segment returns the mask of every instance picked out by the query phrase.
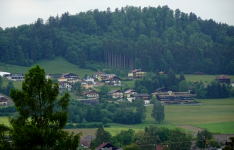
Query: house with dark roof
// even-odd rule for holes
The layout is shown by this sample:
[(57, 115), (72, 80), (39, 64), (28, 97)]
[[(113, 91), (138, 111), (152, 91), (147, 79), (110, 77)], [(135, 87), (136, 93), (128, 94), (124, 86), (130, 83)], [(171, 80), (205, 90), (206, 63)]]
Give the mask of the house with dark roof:
[(143, 101), (144, 99), (145, 104), (149, 104), (151, 100), (151, 98), (149, 94), (145, 93), (140, 93), (142, 94), (132, 94), (128, 99), (127, 97), (128, 101), (132, 102), (132, 100), (134, 100), (138, 98), (142, 99)]
[(106, 82), (104, 83), (108, 85), (121, 86), (121, 81), (122, 79), (116, 76), (112, 76), (106, 79), (103, 80)]
[(123, 92), (119, 90), (110, 90), (112, 91), (108, 92), (108, 95), (112, 97), (113, 98), (119, 98), (117, 97), (122, 98), (123, 98)]
[(220, 75), (222, 76), (217, 77), (215, 80), (221, 83), (223, 83), (230, 84), (231, 78), (228, 77), (224, 75)]
[(92, 76), (97, 79), (99, 75), (106, 74), (106, 73), (99, 71), (95, 73), (92, 75)]
[(134, 69), (136, 70), (132, 70), (131, 72), (128, 72), (128, 78), (133, 79), (142, 79), (143, 77), (147, 72), (146, 70), (142, 69)]
[(8, 80), (19, 81), (24, 81), (24, 74), (22, 73), (11, 73), (8, 77), (7, 75)]
[(78, 99), (76, 100), (81, 102), (81, 104), (85, 105), (83, 104), (87, 104), (94, 105), (99, 103), (99, 100), (94, 98), (89, 98), (91, 99)]
[(60, 76), (66, 78), (68, 82), (74, 83), (79, 81), (79, 79), (78, 75), (77, 75), (73, 73), (65, 73), (67, 74), (62, 74), (64, 75)]
[(161, 103), (165, 104), (176, 103), (180, 104), (187, 103), (193, 103), (194, 101), (193, 97), (191, 96), (193, 95), (188, 92), (177, 92), (167, 91), (169, 92), (153, 93), (151, 94), (156, 97)]
[(99, 93), (97, 91), (93, 90), (90, 90), (89, 88), (89, 90), (83, 93), (82, 96), (87, 96), (89, 98), (98, 98), (99, 97)]
[(123, 150), (123, 148), (118, 148), (113, 145), (109, 143), (104, 143), (100, 144), (97, 148), (96, 146), (95, 150)]
[(81, 139), (80, 138), (80, 143), (78, 144), (82, 147), (85, 147), (90, 148), (90, 145), (93, 139), (94, 141), (95, 137), (89, 134), (89, 135)]

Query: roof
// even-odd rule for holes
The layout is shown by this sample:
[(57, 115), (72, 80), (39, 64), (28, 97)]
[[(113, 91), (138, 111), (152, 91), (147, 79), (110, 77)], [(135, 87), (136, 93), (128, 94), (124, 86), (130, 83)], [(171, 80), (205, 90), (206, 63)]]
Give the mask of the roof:
[(64, 77), (59, 77), (61, 78), (57, 78), (60, 79), (68, 79)]
[(124, 93), (122, 91), (118, 90), (112, 90), (109, 92), (107, 93), (110, 94), (117, 92), (121, 92)]
[(0, 70), (0, 76), (2, 76), (6, 74), (11, 74), (8, 72), (1, 72)]
[(89, 90), (85, 92), (81, 95), (85, 95), (91, 93), (97, 93), (98, 95), (98, 92), (94, 90)]
[(94, 76), (95, 74), (99, 75), (102, 74), (106, 74), (106, 73), (99, 71), (95, 73), (94, 72)]
[(141, 71), (145, 71), (146, 73), (146, 70), (142, 69), (134, 69), (136, 70), (132, 70), (132, 71), (128, 73), (132, 73)]
[(109, 76), (107, 77), (112, 76), (117, 76), (114, 74), (101, 74), (98, 76)]
[(88, 139), (94, 139), (95, 137), (91, 135), (89, 135), (85, 137), (81, 140)]
[(86, 82), (89, 84), (93, 84), (93, 82), (91, 81)]
[(103, 143), (97, 147), (95, 148), (103, 148), (107, 145), (109, 144), (111, 147), (115, 147), (115, 146), (109, 143)]
[(163, 147), (165, 147), (165, 145), (157, 145), (156, 148), (156, 150), (163, 150)]
[(125, 94), (129, 93), (133, 91), (136, 92), (134, 89), (128, 89), (128, 90), (123, 93), (127, 93)]
[(131, 96), (135, 97), (139, 97), (148, 96), (146, 97), (150, 96), (150, 95), (146, 93), (143, 93), (139, 94), (134, 94)]
[(117, 76), (111, 76), (108, 78), (103, 80), (107, 81), (113, 78), (118, 78), (119, 80), (123, 80)]
[(232, 79), (224, 75), (222, 75), (218, 77), (214, 80), (216, 80), (219, 79), (217, 80), (222, 79)]

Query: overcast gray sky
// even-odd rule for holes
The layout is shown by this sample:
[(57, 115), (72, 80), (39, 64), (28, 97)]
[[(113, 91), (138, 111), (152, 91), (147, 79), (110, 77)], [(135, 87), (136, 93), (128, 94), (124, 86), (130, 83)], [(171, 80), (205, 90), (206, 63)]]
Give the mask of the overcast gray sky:
[(86, 12), (87, 10), (91, 10), (98, 9), (103, 11), (110, 7), (113, 12), (116, 7), (120, 8), (127, 5), (139, 7), (139, 6), (144, 7), (152, 6), (153, 7), (168, 5), (169, 8), (174, 10), (178, 8), (183, 12), (188, 13), (192, 12), (201, 17), (203, 20), (208, 19), (212, 19), (218, 22), (226, 23), (229, 25), (234, 25), (234, 0), (0, 0), (0, 26), (4, 29), (7, 27), (16, 27), (23, 24), (29, 24), (35, 22), (37, 18), (41, 18), (45, 21), (51, 16), (61, 15), (63, 13), (67, 11), (72, 15), (81, 12)]

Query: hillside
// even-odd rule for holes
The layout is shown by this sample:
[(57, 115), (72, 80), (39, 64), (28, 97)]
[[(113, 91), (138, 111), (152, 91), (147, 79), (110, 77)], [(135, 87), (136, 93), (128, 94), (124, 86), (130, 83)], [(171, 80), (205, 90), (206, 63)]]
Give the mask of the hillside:
[[(94, 73), (94, 71), (87, 69), (78, 68), (80, 67), (77, 65), (75, 65), (69, 62), (65, 59), (62, 57), (56, 57), (52, 60), (43, 60), (37, 61), (36, 65), (37, 64), (41, 65), (39, 66), (45, 69), (46, 74), (51, 73), (51, 74), (60, 73), (60, 74), (67, 73), (73, 73), (77, 74), (80, 78), (83, 78), (85, 74), (90, 75)], [(29, 67), (15, 65), (11, 65), (2, 63), (0, 65), (0, 70), (3, 71), (13, 73), (28, 73), (28, 69), (29, 69), (34, 66), (35, 66), (35, 64)]]
[[(62, 57), (74, 64), (78, 64), (81, 68), (86, 68), (86, 62), (100, 62), (104, 63), (109, 67), (113, 67), (124, 70), (140, 68), (155, 72), (157, 68), (158, 70), (167, 72), (170, 68), (178, 74), (182, 71), (187, 74), (191, 74), (196, 71), (200, 71), (209, 74), (234, 74), (234, 63), (233, 59), (234, 53), (234, 27), (223, 23), (218, 23), (211, 19), (207, 20), (203, 20), (193, 13), (186, 14), (177, 9), (172, 11), (168, 6), (148, 7), (143, 8), (131, 6), (127, 6), (120, 9), (111, 10), (108, 7), (106, 11), (100, 11), (97, 9), (78, 13), (75, 15), (70, 15), (68, 11), (60, 16), (51, 16), (45, 21), (39, 18), (33, 24), (10, 28), (0, 31), (0, 62), (25, 66), (29, 66), (36, 62), (40, 64), (40, 60), (52, 60), (58, 56)], [(92, 65), (97, 70), (98, 66)]]

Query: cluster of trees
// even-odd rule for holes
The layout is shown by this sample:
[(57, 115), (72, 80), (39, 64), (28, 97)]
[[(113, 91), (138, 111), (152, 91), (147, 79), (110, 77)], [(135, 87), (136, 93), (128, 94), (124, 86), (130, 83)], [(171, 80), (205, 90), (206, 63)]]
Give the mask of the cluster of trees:
[(28, 66), (40, 59), (52, 59), (57, 56), (62, 56), (72, 63), (77, 64), (85, 69), (87, 61), (94, 62), (101, 62), (108, 66), (124, 70), (139, 68), (145, 69), (151, 71), (158, 69), (161, 71), (168, 71), (170, 67), (177, 73), (183, 71), (186, 73), (192, 73), (196, 71), (201, 71), (210, 74), (234, 74), (234, 62), (232, 58), (234, 54), (234, 27), (223, 23), (218, 23), (211, 19), (207, 20), (203, 20), (193, 13), (187, 14), (177, 9), (172, 11), (168, 6), (148, 7), (141, 8), (141, 7), (127, 6), (120, 9), (116, 8), (113, 12), (109, 7), (104, 12), (97, 9), (79, 13), (72, 15), (66, 12), (60, 16), (51, 16), (45, 21), (39, 17), (34, 23), (27, 25), (22, 25), (17, 27), (7, 28), (4, 30), (0, 27), (0, 50), (1, 52), (0, 61), (6, 63)]
[(3, 86), (3, 79), (0, 75), (0, 93), (4, 94), (8, 96), (9, 96), (11, 88), (15, 89), (14, 88), (14, 86), (12, 81), (8, 81), (8, 83), (6, 87)]
[(232, 95), (231, 91), (232, 87), (231, 85), (227, 85), (223, 83), (222, 85), (218, 82), (214, 80), (209, 84), (208, 84), (206, 88), (205, 89), (205, 85), (201, 82), (196, 84), (195, 88), (196, 92), (196, 97), (200, 99), (204, 99), (207, 98), (205, 99), (218, 98), (227, 98), (231, 96)]
[(0, 116), (9, 116), (9, 114), (12, 114), (16, 112), (17, 111), (15, 107), (13, 106), (7, 106), (9, 107), (4, 107), (0, 109)]
[(128, 124), (132, 124), (141, 123), (145, 118), (146, 108), (144, 105), (144, 101), (140, 99), (136, 99), (133, 103), (127, 102), (119, 102), (119, 104), (106, 102), (97, 104), (92, 106), (93, 105), (82, 105), (79, 101), (71, 100), (70, 104), (68, 107), (68, 122), (71, 123), (76, 123), (97, 122), (102, 122), (103, 124), (115, 122), (114, 123)]
[(160, 74), (158, 68), (155, 73), (155, 75), (151, 72), (147, 73), (143, 78), (142, 80), (136, 80), (134, 85), (135, 89), (138, 93), (152, 93), (158, 88), (165, 87), (175, 92), (179, 91), (180, 92), (187, 92), (189, 88), (189, 84), (185, 79), (185, 78), (182, 71), (179, 78), (176, 77), (174, 71), (171, 69), (169, 69), (167, 76), (164, 74)]
[[(155, 149), (156, 144), (157, 145), (161, 145), (163, 143), (167, 145), (166, 149), (175, 149), (182, 148), (185, 150), (190, 150), (192, 145), (192, 141), (195, 140), (192, 135), (187, 133), (183, 130), (179, 128), (171, 129), (170, 129), (163, 127), (159, 127), (155, 125), (149, 125), (149, 127), (145, 127), (145, 129), (140, 131), (136, 132), (132, 129), (126, 130), (122, 130), (117, 134), (113, 137), (108, 131), (104, 130), (103, 126), (99, 126), (99, 127), (96, 133), (96, 138), (92, 141), (91, 146), (96, 147), (103, 143), (104, 142), (109, 142), (114, 145), (118, 147), (124, 147), (124, 150), (150, 150)], [(213, 136), (211, 132), (210, 132), (206, 129), (202, 130), (204, 131), (198, 132), (196, 140), (196, 146), (199, 148), (205, 148), (207, 147), (207, 143), (203, 141), (205, 141), (210, 140), (209, 145), (212, 147), (217, 147), (217, 148), (221, 146), (221, 144), (214, 140), (212, 136)], [(135, 143), (140, 143), (140, 145), (139, 145)]]

